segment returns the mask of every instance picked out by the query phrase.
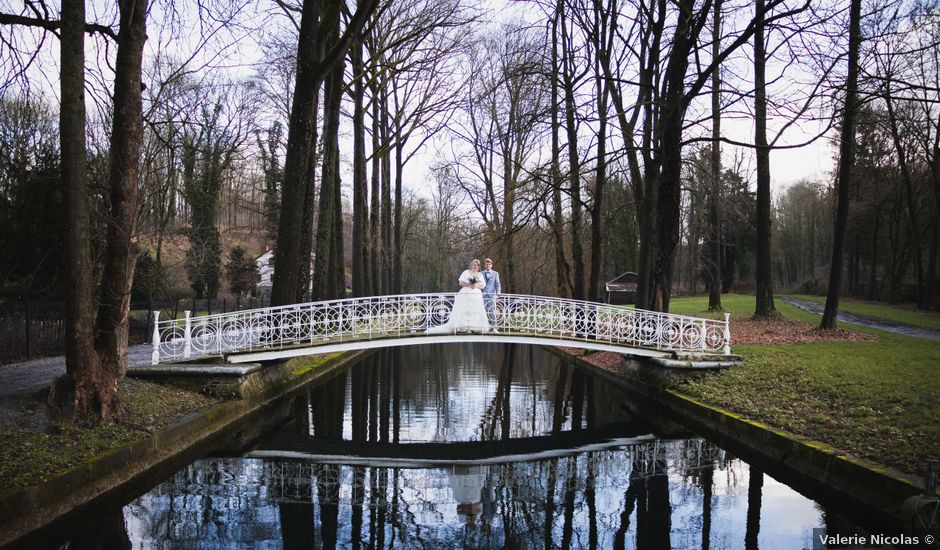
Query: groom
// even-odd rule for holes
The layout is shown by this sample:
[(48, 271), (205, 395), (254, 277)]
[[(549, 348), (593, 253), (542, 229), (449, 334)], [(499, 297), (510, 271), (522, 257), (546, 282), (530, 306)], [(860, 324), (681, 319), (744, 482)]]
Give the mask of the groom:
[(495, 295), (501, 293), (501, 286), (498, 272), (493, 269), (493, 261), (487, 257), (484, 261), (483, 275), (485, 283), (485, 287), (483, 290), (483, 295), (484, 303), (492, 333), (498, 333), (496, 326)]

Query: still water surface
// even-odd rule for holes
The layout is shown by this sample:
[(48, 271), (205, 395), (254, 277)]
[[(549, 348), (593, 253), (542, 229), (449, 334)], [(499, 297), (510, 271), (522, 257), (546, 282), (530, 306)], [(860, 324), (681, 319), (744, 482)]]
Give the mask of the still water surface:
[(421, 346), (380, 352), (299, 396), (294, 403), (292, 420), (239, 455), (199, 459), (121, 509), (129, 543), (136, 548), (655, 548), (812, 548), (812, 529), (827, 525), (823, 507), (703, 439), (685, 432), (659, 433), (629, 411), (629, 398), (615, 387), (534, 346), (474, 345)]

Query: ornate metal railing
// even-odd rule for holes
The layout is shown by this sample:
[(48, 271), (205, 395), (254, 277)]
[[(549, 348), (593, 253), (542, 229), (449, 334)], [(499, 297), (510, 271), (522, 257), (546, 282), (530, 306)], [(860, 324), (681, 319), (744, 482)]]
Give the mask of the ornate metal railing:
[[(188, 310), (183, 319), (155, 320), (153, 336), (153, 363), (183, 360), (204, 356), (303, 346), (314, 346), (362, 340), (393, 339), (427, 335), (425, 331), (447, 323), (454, 304), (455, 293), (365, 297), (291, 305), (192, 317)], [(528, 295), (498, 294), (494, 299), (490, 315), (500, 336), (533, 336), (564, 341), (594, 342), (632, 348), (640, 348), (679, 352), (714, 352), (730, 354), (730, 336), (727, 313), (724, 320), (713, 320), (583, 301)]]

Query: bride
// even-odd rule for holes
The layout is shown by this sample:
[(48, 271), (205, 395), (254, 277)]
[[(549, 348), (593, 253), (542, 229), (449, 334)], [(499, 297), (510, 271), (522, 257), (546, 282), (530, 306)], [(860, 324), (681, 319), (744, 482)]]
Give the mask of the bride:
[(472, 259), (469, 269), (463, 271), (458, 280), (461, 290), (456, 294), (453, 307), (448, 322), (442, 325), (428, 329), (426, 334), (452, 334), (458, 332), (487, 332), (490, 328), (488, 317), (484, 305), (482, 291), (485, 286), (483, 275), (480, 271), (480, 262), (476, 259)]

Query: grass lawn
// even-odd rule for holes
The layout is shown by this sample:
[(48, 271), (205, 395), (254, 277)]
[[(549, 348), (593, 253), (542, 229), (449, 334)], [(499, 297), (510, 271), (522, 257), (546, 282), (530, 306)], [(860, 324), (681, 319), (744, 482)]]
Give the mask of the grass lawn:
[[(677, 297), (670, 300), (670, 312), (674, 313), (714, 318), (723, 318), (724, 312), (731, 313), (732, 318), (749, 318), (753, 316), (755, 308), (755, 297), (750, 295), (730, 294), (723, 294), (722, 299), (723, 312), (707, 311), (708, 296)], [(788, 317), (818, 324), (820, 316), (800, 310), (777, 299), (775, 303), (778, 312)]]
[(119, 448), (144, 439), (148, 434), (161, 431), (175, 420), (191, 412), (210, 405), (218, 401), (195, 392), (125, 377), (121, 384), (120, 397), (127, 412), (126, 418), (118, 422), (105, 425), (83, 425), (65, 419), (46, 430), (33, 424), (37, 414), (29, 410), (21, 411), (18, 417), (9, 418), (0, 428), (0, 439), (13, 443), (0, 447), (0, 494), (11, 494), (22, 487), (36, 484), (92, 461)]
[[(883, 320), (894, 323), (935, 330), (940, 330), (940, 313), (916, 310), (904, 307), (872, 302), (841, 298), (839, 307), (841, 311)], [(808, 295), (791, 295), (795, 299), (825, 304), (825, 297)]]
[[(719, 372), (712, 372), (700, 379), (681, 383), (674, 389), (709, 404), (726, 409), (749, 419), (763, 422), (831, 445), (850, 454), (885, 464), (907, 472), (923, 475), (927, 458), (940, 456), (940, 409), (936, 406), (940, 391), (940, 345), (932, 341), (870, 329), (856, 328), (875, 337), (871, 340), (859, 342), (838, 341), (772, 345), (756, 344), (734, 346), (734, 351), (745, 358), (743, 365)], [(750, 296), (723, 296), (723, 305), (735, 316), (752, 315), (755, 299)], [(702, 315), (707, 305), (707, 296), (674, 299), (672, 311)], [(778, 311), (786, 316), (818, 324), (819, 317), (778, 302)]]

